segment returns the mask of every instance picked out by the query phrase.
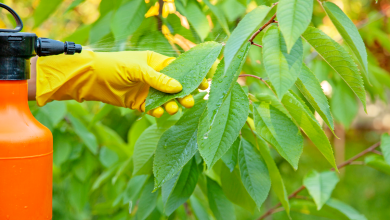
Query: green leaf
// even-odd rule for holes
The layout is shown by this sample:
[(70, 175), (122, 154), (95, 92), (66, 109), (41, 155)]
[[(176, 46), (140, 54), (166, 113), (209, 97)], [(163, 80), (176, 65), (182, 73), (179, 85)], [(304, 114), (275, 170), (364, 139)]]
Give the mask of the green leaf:
[(142, 117), (142, 118), (134, 122), (131, 127), (128, 133), (128, 144), (130, 149), (134, 149), (135, 144), (138, 139), (140, 136), (151, 124), (147, 118), (146, 117)]
[(348, 205), (338, 200), (331, 198), (331, 200), (330, 198), (326, 204), (326, 205), (335, 209), (339, 211), (345, 215), (350, 219), (355, 220), (367, 220), (367, 218), (363, 215), (356, 211), (355, 209)]
[(340, 82), (337, 86), (337, 87), (333, 89), (333, 93), (332, 98), (330, 102), (333, 115), (336, 121), (340, 122), (347, 128), (350, 126), (353, 120), (357, 114), (358, 112), (358, 103), (353, 93), (344, 82)]
[(203, 114), (200, 120), (198, 135), (197, 134), (198, 139), (199, 151), (209, 169), (225, 154), (235, 141), (242, 127), (245, 123), (249, 110), (249, 102), (247, 96), (239, 84), (235, 83), (233, 89), (222, 105), (220, 110), (215, 118), (212, 127), (207, 115), (207, 111)]
[[(341, 211), (336, 208), (337, 207), (332, 207), (325, 204), (321, 210), (317, 210), (316, 206), (314, 202), (310, 200), (296, 199), (292, 199), (291, 202), (291, 208), (292, 214), (299, 213), (305, 214), (304, 216), (302, 215), (291, 215), (295, 217), (294, 219), (302, 219), (304, 218), (302, 217), (307, 217), (303, 219), (328, 219), (346, 220), (350, 220), (350, 218)], [(318, 218), (320, 217), (325, 217), (323, 218)], [(299, 216), (300, 218), (297, 217)]]
[(224, 193), (229, 200), (234, 203), (251, 212), (255, 209), (256, 205), (256, 204), (253, 200), (250, 195), (247, 191), (242, 182), (240, 176), (238, 169), (234, 169), (232, 173), (229, 169), (229, 168), (224, 165), (222, 165), (220, 176), (221, 180), (221, 186)]
[(112, 184), (114, 185), (119, 178), (120, 177), (127, 172), (129, 172), (131, 175), (133, 171), (133, 157), (131, 157), (124, 161), (118, 169), (115, 175), (112, 179)]
[(263, 38), (263, 61), (265, 69), (277, 95), (280, 100), (286, 92), (292, 87), (300, 74), (303, 60), (303, 46), (301, 40), (297, 40), (289, 53), (288, 54), (285, 41), (282, 34), (279, 29), (275, 26), (271, 26), (266, 32)]
[(226, 47), (224, 51), (225, 65), (225, 71), (227, 71), (230, 66), (231, 62), (233, 62), (234, 57), (236, 56), (240, 49), (255, 31), (261, 27), (263, 21), (271, 9), (270, 7), (264, 6), (263, 5), (256, 8), (250, 12), (242, 19), (234, 30), (226, 43)]
[(128, 202), (132, 202), (135, 204), (136, 201), (135, 201), (138, 197), (145, 183), (148, 179), (148, 175), (138, 175), (140, 176), (135, 176), (130, 179), (124, 192), (123, 201), (123, 205), (130, 203)]
[(83, 123), (76, 118), (71, 115), (68, 115), (68, 117), (70, 121), (73, 126), (75, 132), (80, 138), (91, 152), (96, 155), (98, 151), (98, 144), (95, 136), (85, 127)]
[(209, 35), (210, 29), (209, 23), (206, 16), (200, 8), (197, 2), (195, 1), (189, 1), (185, 7), (178, 2), (176, 2), (177, 9), (181, 12), (180, 13), (188, 19), (188, 21), (194, 29), (196, 33), (197, 33), (203, 43), (204, 39)]
[(222, 48), (221, 44), (214, 42), (206, 42), (198, 45), (192, 48), (188, 51), (181, 55), (169, 65), (160, 72), (177, 80), (182, 84), (183, 88), (181, 92), (174, 94), (167, 94), (152, 88), (150, 88), (146, 101), (146, 111), (153, 109), (159, 106), (172, 99), (177, 98), (181, 98), (191, 93), (198, 87), (217, 58)]
[(390, 137), (388, 133), (383, 133), (381, 137), (381, 142), (380, 147), (383, 154), (383, 156), (386, 162), (390, 165)]
[(153, 156), (156, 150), (157, 145), (160, 138), (166, 129), (165, 127), (158, 127), (154, 124), (146, 129), (141, 135), (136, 142), (134, 148), (134, 156), (133, 160), (134, 166), (133, 175), (148, 174), (152, 170), (153, 160)]
[(153, 167), (153, 171), (155, 178), (155, 188), (159, 187), (174, 176), (181, 169), (185, 166), (190, 159), (194, 156), (197, 151), (197, 136), (199, 120), (200, 117), (205, 110), (206, 105), (206, 101), (201, 101), (191, 108), (187, 110), (176, 124), (166, 131), (158, 142)]
[(146, 5), (144, 1), (132, 0), (119, 7), (117, 11), (113, 15), (110, 25), (112, 31), (116, 40), (120, 40), (125, 39), (135, 32), (142, 22), (145, 16), (146, 10)]
[(323, 2), (322, 4), (328, 16), (337, 29), (340, 34), (351, 49), (356, 57), (364, 73), (368, 80), (368, 65), (366, 48), (357, 28), (347, 15), (335, 4), (331, 2)]
[(298, 167), (298, 161), (303, 149), (303, 138), (297, 126), (283, 113), (273, 106), (265, 102), (262, 102), (257, 109), (260, 117), (255, 120), (255, 124), (256, 130), (261, 137), (274, 146), (281, 156), (285, 158), (292, 166), (296, 170)]
[(36, 28), (42, 24), (46, 19), (50, 17), (50, 15), (54, 13), (58, 7), (62, 2), (62, 0), (40, 0), (39, 4), (35, 10), (34, 11), (34, 16), (33, 14), (34, 20), (34, 24), (33, 29)]
[(347, 51), (335, 41), (320, 30), (316, 28), (312, 27), (308, 27), (302, 36), (318, 53), (341, 77), (348, 85), (358, 97), (362, 103), (366, 112), (366, 96), (363, 83), (362, 78), (356, 65), (351, 57)]
[(149, 33), (146, 35), (141, 37), (139, 41), (137, 46), (137, 50), (141, 51), (146, 50), (153, 51), (167, 56), (171, 56), (172, 57), (177, 55), (177, 54), (172, 48), (172, 46), (167, 39), (161, 32), (156, 31)]
[(233, 204), (227, 199), (218, 183), (211, 179), (212, 178), (207, 177), (207, 190), (209, 205), (214, 215), (214, 217), (218, 220), (234, 220), (236, 219)]
[(317, 210), (320, 210), (324, 204), (328, 201), (331, 196), (332, 192), (339, 181), (339, 179), (335, 172), (330, 171), (318, 173), (317, 171), (313, 170), (312, 171), (308, 173), (305, 177), (303, 181), (304, 185), (308, 190), (310, 195), (311, 195), (315, 202), (317, 206)]
[(72, 149), (72, 143), (67, 133), (62, 133), (56, 130), (53, 133), (53, 161), (55, 165), (59, 167), (62, 164), (67, 161), (71, 153)]
[(77, 43), (77, 44), (86, 45), (88, 40), (90, 36), (89, 35), (92, 25), (90, 24), (86, 25), (84, 25), (80, 27), (69, 35), (62, 39), (62, 41), (69, 41)]
[(301, 98), (296, 95), (291, 89), (289, 93), (288, 91), (284, 97), (283, 96), (282, 102), (291, 115), (295, 121), (302, 129), (319, 150), (333, 167), (338, 171), (334, 156), (332, 147), (325, 133), (318, 122), (315, 118), (313, 114)]
[(91, 127), (97, 122), (103, 119), (114, 107), (113, 105), (107, 104), (103, 104), (103, 107), (95, 114), (94, 115), (90, 123), (89, 122), (89, 127)]
[(213, 82), (211, 85), (208, 105), (207, 106), (209, 119), (211, 120), (211, 125), (213, 124), (215, 117), (220, 109), (222, 104), (230, 93), (234, 85), (237, 80), (243, 66), (245, 62), (246, 58), (249, 53), (250, 44), (249, 42), (244, 44), (240, 50), (234, 58), (226, 72), (225, 73), (225, 68), (224, 59), (220, 62), (218, 66), (215, 74), (213, 78)]
[(289, 53), (296, 42), (300, 37), (300, 36), (306, 29), (310, 23), (312, 18), (313, 8), (313, 0), (280, 0), (277, 9), (277, 16), (279, 24), (280, 29), (283, 34), (287, 46), (287, 50)]
[(256, 203), (258, 209), (259, 209), (267, 197), (271, 186), (271, 182), (267, 167), (258, 150), (249, 142), (244, 139), (242, 139), (241, 145), (239, 151), (239, 165), (240, 169), (241, 179), (246, 189)]
[(239, 135), (227, 152), (221, 158), (230, 171), (231, 172), (233, 171), (237, 163), (238, 157), (238, 150), (240, 146), (241, 142), (241, 139)]
[(148, 181), (147, 181), (143, 190), (142, 191), (138, 205), (138, 208), (136, 214), (138, 220), (143, 220), (147, 218), (155, 208), (157, 204), (158, 192), (152, 192), (153, 190), (153, 177), (150, 177)]
[(66, 10), (66, 12), (67, 12), (74, 9), (75, 8), (82, 3), (86, 1), (84, 0), (74, 0), (69, 6)]
[(201, 202), (196, 196), (192, 195), (190, 198), (190, 202), (192, 209), (194, 213), (194, 214), (198, 220), (209, 220), (209, 214), (207, 212), (206, 207), (203, 206)]
[(305, 64), (303, 64), (300, 75), (297, 80), (295, 84), (302, 94), (310, 104), (318, 113), (324, 121), (333, 132), (334, 128), (333, 118), (331, 114), (329, 105), (328, 100), (325, 95), (317, 78)]
[[(195, 188), (198, 180), (199, 173), (197, 165), (194, 159), (192, 159), (184, 166), (174, 186), (174, 188), (170, 189), (170, 193), (165, 205), (165, 212), (168, 217), (180, 206), (189, 199)], [(163, 190), (165, 189), (163, 186)]]
[[(255, 95), (255, 97), (260, 101), (266, 102), (269, 103), (283, 113), (288, 117), (291, 118), (290, 114), (289, 113), (286, 109), (278, 99), (275, 95), (273, 95), (265, 93), (260, 93)], [(260, 102), (256, 101), (255, 104), (258, 105), (262, 102)]]
[(109, 34), (111, 31), (110, 27), (111, 19), (113, 12), (111, 11), (109, 12), (103, 16), (103, 15), (94, 23), (90, 30), (89, 36), (90, 34), (90, 38), (89, 40), (90, 44), (95, 44), (100, 42), (103, 41), (102, 38)]
[(99, 176), (95, 181), (93, 184), (91, 191), (93, 191), (97, 189), (106, 181), (112, 176), (113, 176), (115, 172), (118, 168), (118, 165), (115, 165), (106, 170), (102, 173)]
[[(271, 154), (267, 144), (257, 133), (252, 133), (252, 131), (244, 127), (241, 132), (244, 138), (249, 141), (253, 144), (257, 146), (267, 166), (271, 180), (271, 186), (274, 192), (277, 196), (279, 200), (288, 214), (290, 211), (290, 207), (287, 192), (285, 188), (284, 183), (278, 168)], [(253, 111), (254, 121), (256, 122), (260, 116), (257, 110), (253, 107)]]
[(383, 157), (379, 155), (370, 155), (365, 158), (365, 161), (366, 165), (367, 165), (384, 173), (388, 175), (390, 175), (390, 165), (386, 163)]
[(230, 35), (230, 33), (228, 24), (226, 19), (222, 12), (218, 7), (211, 4), (209, 0), (204, 0), (203, 2), (206, 4), (215, 16), (217, 20), (221, 26), (222, 28), (229, 37)]

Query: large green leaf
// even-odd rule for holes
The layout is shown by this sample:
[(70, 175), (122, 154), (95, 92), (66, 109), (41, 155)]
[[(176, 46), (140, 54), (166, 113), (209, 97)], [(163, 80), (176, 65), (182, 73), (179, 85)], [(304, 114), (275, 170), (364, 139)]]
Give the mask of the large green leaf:
[(287, 47), (288, 52), (290, 52), (295, 43), (299, 38), (302, 33), (306, 30), (311, 21), (313, 10), (313, 0), (280, 0), (277, 9), (277, 16), (279, 24), (280, 29), (283, 34)]
[(118, 165), (115, 165), (106, 170), (102, 173), (99, 176), (95, 181), (93, 184), (91, 191), (93, 191), (97, 189), (105, 182), (111, 177), (113, 176), (115, 172), (118, 168)]
[(192, 209), (194, 213), (194, 214), (198, 220), (209, 220), (209, 215), (207, 211), (205, 206), (202, 203), (196, 196), (192, 195), (190, 198), (190, 202)]
[(184, 166), (173, 188), (169, 189), (163, 188), (163, 190), (167, 190), (170, 192), (165, 205), (165, 214), (168, 216), (172, 214), (177, 208), (189, 199), (195, 188), (198, 180), (199, 172), (196, 162), (193, 158)]
[(177, 9), (178, 9), (180, 13), (188, 19), (188, 21), (194, 29), (202, 41), (206, 38), (210, 31), (210, 26), (206, 16), (200, 8), (198, 3), (195, 1), (189, 1), (186, 6), (182, 6), (181, 2), (176, 2)]
[(360, 35), (358, 30), (355, 25), (345, 13), (335, 4), (331, 2), (323, 2), (322, 4), (328, 16), (337, 29), (340, 34), (349, 46), (353, 52), (362, 68), (364, 75), (365, 73), (368, 79), (368, 65), (366, 48), (364, 43)]
[(135, 204), (136, 201), (138, 197), (142, 190), (145, 183), (148, 179), (148, 175), (138, 175), (140, 176), (135, 176), (131, 178), (127, 185), (126, 190), (125, 188), (123, 199), (123, 203), (121, 204), (127, 204), (130, 202)]
[(224, 63), (225, 59), (222, 59), (218, 66), (211, 85), (208, 105), (207, 106), (209, 119), (211, 120), (211, 125), (213, 124), (215, 117), (220, 109), (222, 104), (230, 93), (238, 77), (245, 62), (247, 56), (249, 52), (250, 44), (249, 42), (243, 45), (240, 51), (238, 51), (236, 56), (235, 56), (226, 72)]
[(203, 2), (206, 4), (215, 16), (217, 20), (218, 21), (222, 28), (229, 37), (230, 33), (230, 32), (228, 24), (226, 19), (219, 7), (212, 5), (209, 0), (204, 0)]
[(334, 86), (332, 98), (330, 102), (331, 106), (331, 110), (336, 121), (342, 124), (347, 128), (350, 126), (353, 120), (356, 116), (358, 113), (358, 103), (353, 92), (352, 92), (344, 82), (340, 82), (335, 88)]
[(80, 138), (91, 152), (96, 155), (98, 151), (98, 144), (96, 138), (84, 125), (80, 120), (76, 118), (71, 115), (68, 115), (68, 117), (70, 121), (73, 126), (75, 132)]
[(302, 36), (318, 53), (341, 77), (348, 85), (358, 97), (366, 110), (366, 98), (363, 82), (358, 69), (356, 65), (351, 57), (347, 51), (335, 41), (320, 30), (316, 28), (312, 27), (308, 27)]
[(133, 162), (134, 164), (133, 175), (147, 174), (151, 171), (152, 167), (153, 160), (153, 156), (156, 150), (157, 145), (160, 138), (166, 129), (159, 127), (155, 124), (146, 129), (141, 135), (136, 142), (134, 148), (134, 153)]
[[(332, 203), (332, 205), (325, 204), (321, 210), (317, 210), (315, 203), (313, 201), (304, 199), (291, 199), (291, 207), (292, 215), (293, 219), (320, 219), (327, 220), (331, 219), (344, 220), (362, 220), (366, 218), (360, 218), (356, 214), (357, 212), (350, 207), (340, 202), (338, 203)], [(332, 198), (328, 203), (334, 202)], [(300, 215), (294, 213), (296, 213), (303, 213)], [(340, 205), (340, 207), (337, 206)]]
[(72, 149), (72, 139), (69, 138), (69, 134), (60, 132), (56, 129), (53, 133), (53, 161), (55, 165), (59, 167), (62, 164), (67, 161), (71, 153)]
[(318, 113), (324, 121), (333, 132), (334, 129), (333, 118), (331, 114), (329, 104), (327, 99), (321, 87), (320, 83), (316, 77), (304, 63), (301, 70), (301, 73), (298, 78), (295, 84), (302, 94), (310, 104)]
[(236, 220), (235, 216), (234, 207), (232, 203), (228, 200), (223, 192), (223, 191), (216, 181), (212, 180), (211, 178), (207, 177), (207, 193), (208, 197), (209, 205), (214, 215), (217, 220)]
[[(272, 156), (267, 144), (257, 133), (253, 132), (248, 128), (244, 127), (241, 132), (244, 138), (249, 141), (253, 144), (257, 146), (267, 166), (271, 180), (271, 186), (274, 192), (277, 196), (280, 202), (281, 202), (287, 213), (289, 213), (290, 209), (289, 201), (287, 192), (282, 178), (278, 168)], [(257, 121), (260, 116), (257, 110), (254, 107), (253, 112), (254, 120)]]
[(244, 139), (242, 139), (241, 145), (239, 151), (239, 165), (240, 169), (241, 179), (246, 189), (249, 193), (255, 202), (258, 209), (259, 209), (267, 197), (271, 186), (271, 182), (267, 167), (261, 156), (259, 151), (249, 142)]
[(207, 111), (202, 115), (198, 130), (198, 138), (199, 152), (204, 159), (208, 167), (211, 168), (228, 150), (236, 139), (242, 127), (245, 123), (249, 110), (249, 102), (247, 96), (239, 84), (235, 83), (233, 89), (222, 105), (220, 110), (215, 118), (212, 127), (207, 115)]
[(381, 142), (380, 147), (382, 151), (385, 160), (390, 166), (390, 137), (388, 133), (383, 133), (381, 137)]
[(255, 31), (261, 27), (263, 21), (271, 9), (270, 7), (264, 6), (263, 5), (256, 8), (247, 14), (240, 22), (234, 30), (231, 35), (226, 44), (226, 47), (224, 51), (225, 63), (225, 71), (227, 71), (231, 63), (243, 45), (250, 37)]
[(308, 173), (305, 177), (303, 181), (304, 185), (308, 190), (310, 195), (311, 195), (315, 202), (317, 206), (317, 210), (320, 210), (324, 204), (328, 201), (331, 196), (332, 192), (339, 181), (339, 179), (335, 172), (330, 171), (318, 173), (317, 171), (313, 170), (312, 171)]
[(271, 26), (264, 35), (263, 40), (263, 60), (264, 66), (275, 91), (279, 99), (282, 99), (283, 95), (293, 86), (299, 75), (301, 70), (303, 58), (303, 49), (302, 40), (297, 40), (289, 53), (288, 54), (285, 41), (282, 34), (279, 29), (275, 26)]
[(110, 25), (112, 31), (116, 40), (120, 40), (125, 39), (135, 32), (142, 22), (145, 16), (146, 10), (146, 5), (144, 1), (132, 0), (119, 7), (117, 11), (113, 15)]
[(390, 175), (390, 165), (387, 163), (386, 162), (382, 156), (378, 155), (370, 155), (365, 158), (365, 161), (366, 165), (367, 165), (384, 173), (388, 175)]
[(367, 218), (363, 215), (356, 211), (355, 209), (348, 205), (338, 200), (331, 198), (331, 200), (330, 198), (326, 204), (326, 205), (335, 209), (339, 211), (348, 217), (349, 219), (354, 220), (367, 220)]
[(206, 43), (200, 44), (194, 47), (180, 56), (169, 65), (162, 70), (161, 72), (177, 80), (182, 84), (183, 88), (181, 92), (174, 94), (167, 94), (152, 88), (150, 88), (146, 101), (146, 111), (153, 109), (159, 106), (172, 99), (177, 98), (181, 98), (189, 94), (195, 90), (200, 84), (217, 58), (222, 48), (221, 44), (214, 42), (208, 42)]
[(62, 0), (41, 0), (39, 3), (39, 4), (35, 10), (34, 11), (34, 16), (33, 14), (34, 20), (34, 24), (33, 28), (36, 28), (42, 24), (46, 19), (50, 17), (50, 15), (54, 13), (58, 7), (62, 2)]
[(261, 104), (257, 108), (260, 117), (256, 117), (255, 124), (256, 130), (261, 137), (274, 146), (281, 156), (285, 158), (292, 166), (296, 170), (298, 167), (298, 161), (303, 149), (303, 138), (297, 126), (292, 122), (290, 118), (273, 106), (265, 102), (261, 102)]
[(150, 177), (148, 181), (146, 183), (143, 190), (142, 191), (138, 205), (137, 214), (136, 212), (137, 218), (139, 220), (143, 220), (147, 218), (157, 205), (158, 191), (156, 192), (152, 192), (153, 190), (153, 177)]
[(238, 169), (234, 169), (232, 173), (229, 169), (229, 168), (224, 165), (222, 165), (220, 176), (221, 180), (221, 186), (224, 193), (229, 200), (234, 203), (251, 212), (255, 209), (256, 205), (256, 204), (251, 197), (244, 186), (242, 180), (241, 182), (240, 174)]
[(101, 42), (105, 39), (102, 40), (102, 38), (109, 34), (111, 31), (110, 27), (111, 19), (113, 12), (111, 11), (109, 12), (103, 16), (103, 15), (94, 23), (90, 30), (89, 36), (90, 34), (90, 38), (89, 40), (90, 44), (96, 44)]
[(241, 142), (241, 139), (239, 135), (227, 152), (221, 158), (230, 171), (231, 172), (233, 171), (237, 163), (238, 157), (238, 150), (240, 146)]
[(165, 182), (171, 178), (184, 167), (187, 163), (194, 155), (197, 151), (197, 136), (199, 120), (200, 117), (205, 110), (206, 105), (206, 101), (201, 101), (193, 107), (185, 112), (178, 122), (164, 133), (158, 142), (153, 166), (153, 170), (155, 178), (155, 187), (158, 188)]
[(313, 114), (301, 98), (297, 96), (291, 89), (289, 93), (288, 91), (284, 97), (283, 96), (282, 102), (294, 120), (301, 128), (310, 139), (333, 167), (337, 170), (337, 166), (335, 160), (332, 147), (325, 133), (318, 122), (315, 118)]

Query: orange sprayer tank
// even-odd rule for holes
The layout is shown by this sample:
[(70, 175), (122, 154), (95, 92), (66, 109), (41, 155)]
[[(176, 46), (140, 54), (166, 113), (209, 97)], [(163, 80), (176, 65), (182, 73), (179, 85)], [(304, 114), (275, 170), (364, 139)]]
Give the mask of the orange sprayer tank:
[(51, 132), (34, 118), (29, 110), (27, 98), (27, 80), (0, 80), (0, 220), (42, 220), (52, 219), (52, 155), (53, 149)]

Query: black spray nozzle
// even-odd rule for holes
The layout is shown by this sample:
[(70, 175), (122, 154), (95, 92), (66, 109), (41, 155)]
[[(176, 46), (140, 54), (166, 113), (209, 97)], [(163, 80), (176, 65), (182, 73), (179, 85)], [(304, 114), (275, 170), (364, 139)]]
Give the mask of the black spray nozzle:
[(47, 56), (60, 54), (64, 53), (68, 55), (72, 55), (76, 53), (81, 53), (82, 49), (82, 46), (73, 42), (63, 42), (46, 38), (38, 38), (37, 41), (35, 49), (38, 56)]

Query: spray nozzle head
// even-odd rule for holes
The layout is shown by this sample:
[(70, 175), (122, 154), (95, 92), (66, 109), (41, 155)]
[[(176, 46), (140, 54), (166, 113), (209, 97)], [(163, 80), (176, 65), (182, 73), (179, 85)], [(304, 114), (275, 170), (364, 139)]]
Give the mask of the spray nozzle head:
[(38, 56), (47, 56), (60, 54), (64, 53), (68, 55), (72, 55), (76, 53), (81, 53), (82, 49), (82, 46), (73, 42), (63, 42), (46, 38), (38, 38), (37, 41), (35, 49)]

